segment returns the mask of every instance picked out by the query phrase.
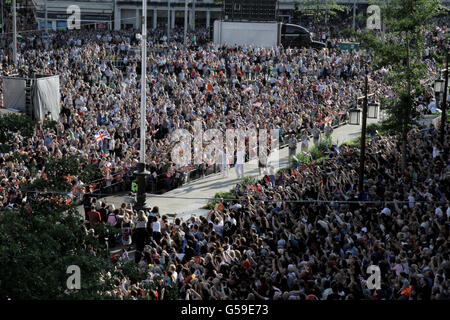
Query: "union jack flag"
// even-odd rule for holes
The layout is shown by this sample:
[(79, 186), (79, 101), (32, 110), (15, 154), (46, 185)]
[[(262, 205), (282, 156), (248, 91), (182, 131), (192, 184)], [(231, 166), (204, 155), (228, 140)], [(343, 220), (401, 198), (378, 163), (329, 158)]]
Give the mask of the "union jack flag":
[(108, 132), (106, 130), (102, 129), (95, 135), (95, 138), (97, 142), (98, 142), (102, 141), (107, 138), (110, 138), (110, 136)]

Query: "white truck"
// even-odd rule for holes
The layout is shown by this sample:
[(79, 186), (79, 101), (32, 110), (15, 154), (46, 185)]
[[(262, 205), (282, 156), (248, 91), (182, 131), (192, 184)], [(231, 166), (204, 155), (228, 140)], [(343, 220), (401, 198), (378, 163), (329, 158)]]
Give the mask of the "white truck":
[(252, 45), (258, 47), (262, 47), (269, 48), (277, 46), (281, 44), (286, 47), (305, 47), (322, 48), (327, 46), (324, 43), (313, 40), (310, 32), (302, 26), (291, 24), (287, 24), (279, 22), (246, 22), (226, 21), (216, 20), (214, 23), (214, 34), (213, 39), (215, 44), (224, 45), (222, 44), (233, 45)]

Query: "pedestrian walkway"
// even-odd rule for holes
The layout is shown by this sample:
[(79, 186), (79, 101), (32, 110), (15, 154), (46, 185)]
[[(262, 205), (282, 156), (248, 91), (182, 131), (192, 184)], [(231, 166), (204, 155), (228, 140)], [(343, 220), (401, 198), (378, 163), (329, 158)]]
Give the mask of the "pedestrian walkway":
[[(223, 177), (222, 173), (218, 173), (207, 176), (205, 178), (189, 182), (182, 186), (161, 195), (147, 195), (147, 200), (151, 207), (158, 206), (161, 214), (167, 214), (171, 217), (179, 217), (186, 219), (194, 215), (206, 215), (209, 210), (201, 209), (208, 202), (208, 198), (213, 198), (216, 193), (231, 190), (239, 181), (234, 168), (230, 168), (230, 173), (228, 177)], [(360, 135), (361, 129), (361, 125), (351, 125), (347, 124), (335, 129), (332, 135), (332, 140), (339, 145), (347, 141), (356, 139)], [(258, 164), (255, 160), (244, 165), (244, 174), (247, 176), (259, 176)], [(288, 148), (284, 148), (280, 150), (279, 167), (274, 169), (284, 168), (289, 165), (288, 154)], [(113, 203), (117, 208), (125, 201), (126, 194), (116, 196), (108, 197), (104, 200), (108, 203)], [(380, 119), (367, 119), (367, 125), (378, 122)], [(300, 150), (300, 142), (297, 148), (298, 153)], [(312, 147), (312, 138), (310, 144)], [(271, 162), (271, 158), (269, 158), (269, 163)]]

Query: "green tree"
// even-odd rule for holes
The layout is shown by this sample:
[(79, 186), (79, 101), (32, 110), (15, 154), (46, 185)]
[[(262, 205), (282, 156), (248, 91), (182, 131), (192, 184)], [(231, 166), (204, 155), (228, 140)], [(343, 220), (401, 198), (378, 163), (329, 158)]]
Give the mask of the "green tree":
[(375, 68), (388, 67), (387, 82), (398, 96), (384, 104), (388, 116), (383, 125), (388, 129), (393, 130), (401, 135), (402, 147), (402, 166), (404, 170), (406, 163), (406, 156), (407, 134), (417, 118), (418, 114), (414, 102), (416, 97), (423, 93), (423, 87), (419, 81), (426, 78), (427, 68), (422, 59), (425, 43), (425, 30), (430, 19), (438, 14), (440, 6), (440, 0), (391, 0), (387, 2), (377, 3), (381, 10), (381, 18), (387, 32), (384, 42), (378, 34), (369, 30), (357, 35), (361, 42), (371, 53), (372, 58), (371, 66)]
[(4, 143), (6, 144), (11, 143), (11, 137), (13, 133), (19, 133), (25, 137), (31, 137), (34, 131), (34, 127), (37, 121), (31, 119), (30, 117), (24, 114), (10, 113), (8, 114), (0, 115), (0, 143)]
[(314, 18), (314, 23), (317, 24), (321, 22), (327, 23), (329, 17), (332, 17), (345, 10), (345, 6), (338, 4), (336, 0), (299, 0), (295, 2), (295, 7), (297, 12), (304, 13), (312, 13)]
[[(101, 276), (111, 269), (111, 265), (107, 260), (98, 240), (91, 235), (88, 235), (74, 208), (69, 209), (61, 207), (50, 212), (42, 208), (33, 208), (31, 212), (23, 208), (15, 210), (9, 210), (0, 214), (0, 260), (2, 264), (0, 271), (0, 300), (10, 298), (14, 300), (29, 299), (101, 299), (107, 289), (112, 289), (101, 281)], [(65, 273), (70, 265), (76, 265), (80, 267), (81, 273), (81, 290), (74, 290), (68, 296), (66, 283), (70, 274)], [(96, 256), (91, 252), (91, 248), (96, 250)]]
[[(83, 220), (75, 207), (66, 205), (64, 192), (70, 190), (70, 184), (65, 181), (64, 176), (70, 174), (77, 174), (79, 167), (76, 157), (68, 156), (59, 159), (48, 159), (46, 165), (47, 179), (39, 179), (21, 187), (26, 196), (24, 203), (20, 206), (0, 213), (0, 259), (2, 266), (0, 270), (0, 299), (10, 298), (14, 300), (25, 299), (106, 299), (105, 292), (113, 288), (114, 282), (101, 279), (109, 271), (114, 272), (113, 265), (108, 261), (104, 243), (103, 235), (109, 233), (105, 226), (99, 226), (94, 234), (88, 233), (84, 225)], [(81, 288), (68, 293), (66, 283), (69, 276), (66, 272), (69, 265), (77, 265), (81, 272)], [(46, 193), (46, 190), (58, 190), (62, 193)], [(43, 192), (43, 193), (29, 193), (28, 190)]]

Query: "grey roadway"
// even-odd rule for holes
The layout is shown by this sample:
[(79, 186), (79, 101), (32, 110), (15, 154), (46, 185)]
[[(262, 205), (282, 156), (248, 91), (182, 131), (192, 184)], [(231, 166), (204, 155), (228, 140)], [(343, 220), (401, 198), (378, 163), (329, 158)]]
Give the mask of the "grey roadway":
[[(161, 214), (167, 214), (171, 217), (177, 216), (186, 220), (192, 215), (205, 215), (208, 211), (204, 209), (199, 209), (207, 203), (209, 198), (213, 198), (217, 192), (230, 191), (239, 181), (234, 168), (230, 168), (229, 177), (224, 177), (222, 173), (218, 173), (210, 175), (204, 178), (189, 182), (178, 188), (170, 191), (161, 195), (147, 194), (147, 201), (151, 207), (158, 206)], [(361, 125), (351, 125), (347, 124), (334, 129), (332, 136), (333, 142), (339, 145), (346, 141), (353, 140), (360, 136), (361, 129)], [(258, 168), (256, 160), (244, 164), (244, 174), (247, 176), (259, 176)], [(284, 168), (288, 166), (288, 148), (284, 148), (279, 151), (279, 166), (274, 165), (275, 169)], [(114, 204), (117, 208), (124, 202), (126, 194), (121, 194), (103, 199), (109, 204)], [(378, 119), (367, 119), (367, 125), (380, 121)], [(273, 157), (269, 157), (269, 163), (276, 164)], [(298, 144), (297, 151), (300, 151), (300, 144)], [(311, 141), (310, 146), (313, 146)]]

